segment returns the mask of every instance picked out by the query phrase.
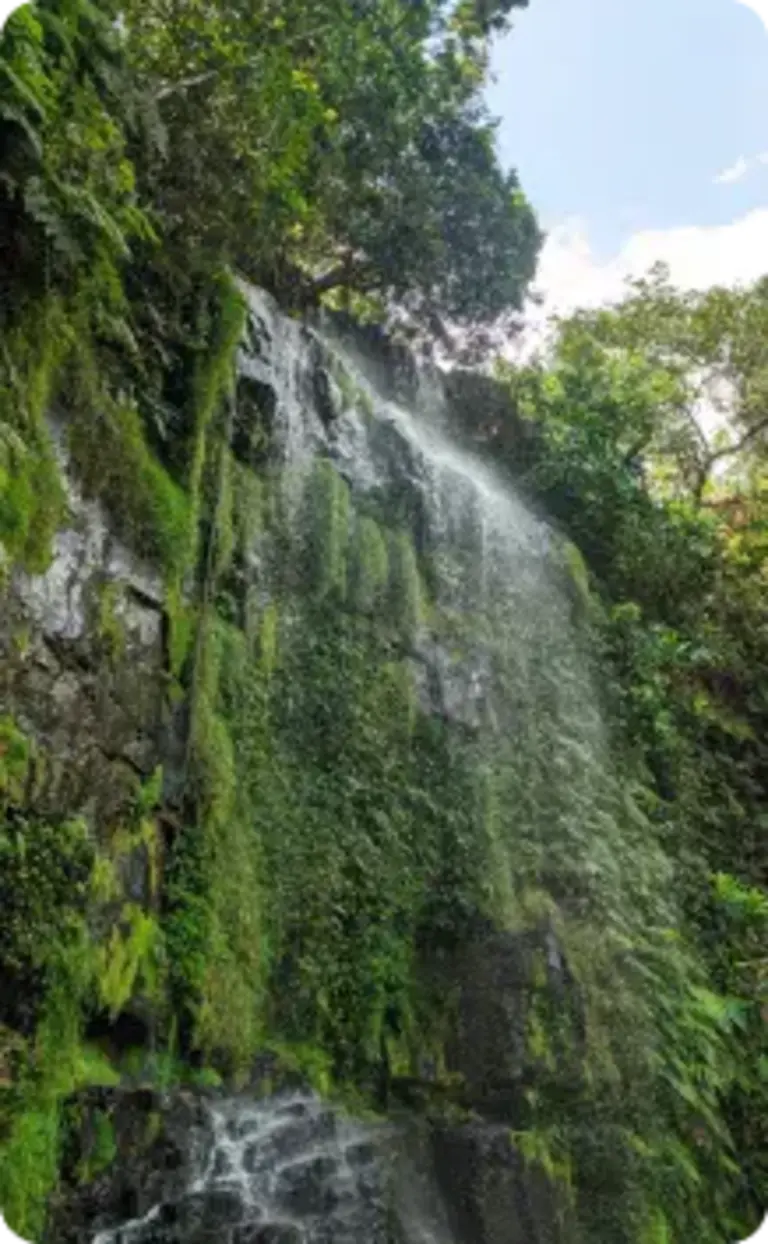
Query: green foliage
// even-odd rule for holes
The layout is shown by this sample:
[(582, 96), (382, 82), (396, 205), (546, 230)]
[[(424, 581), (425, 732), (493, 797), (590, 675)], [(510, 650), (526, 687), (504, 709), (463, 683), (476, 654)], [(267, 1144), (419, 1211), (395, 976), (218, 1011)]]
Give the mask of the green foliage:
[(159, 962), (162, 943), (160, 930), (156, 920), (135, 904), (129, 903), (123, 907), (119, 922), (113, 926), (109, 939), (98, 948), (98, 985), (101, 1002), (114, 1019), (142, 985), (150, 999), (157, 1000), (160, 973)]
[[(551, 359), (504, 373), (517, 407), (542, 433), (524, 482), (567, 531), (560, 567), (612, 681), (605, 694), (611, 741), (584, 720), (592, 692), (562, 643), (560, 616), (538, 619), (536, 658), (520, 648), (529, 618), (519, 597), (477, 606), (464, 553), (427, 567), (397, 506), (366, 516), (328, 460), (308, 473), (298, 531), (281, 485), (233, 461), (234, 363), (247, 312), (229, 265), (265, 281), (295, 307), (320, 300), (421, 333), (458, 325), (470, 346), (520, 307), (540, 239), (515, 177), (501, 173), (481, 101), (489, 32), (503, 28), (514, 3), (294, 3), (279, 5), (129, 3), (120, 33), (115, 10), (49, 0), (13, 15), (0, 44), (0, 538), (3, 566), (42, 572), (67, 508), (47, 416), (58, 409), (85, 494), (102, 499), (120, 536), (164, 571), (174, 694), (188, 693), (190, 725), (182, 819), (160, 896), (154, 784), (127, 828), (97, 827), (108, 848), (97, 855), (81, 825), (46, 823), (24, 808), (31, 751), (13, 720), (0, 720), (0, 958), (5, 1079), (0, 1080), (0, 1201), (18, 1231), (36, 1238), (58, 1167), (63, 1097), (103, 1073), (81, 1047), (82, 1016), (102, 1007), (115, 1017), (142, 990), (161, 1014), (167, 982), (185, 1050), (197, 1046), (224, 1068), (245, 1065), (266, 1036), (325, 1092), (339, 1079), (370, 1085), (384, 1064), (404, 1075), (427, 1049), (440, 1061), (453, 1002), (418, 975), (422, 947), (456, 948), (479, 915), (512, 932), (550, 922), (564, 948), (581, 1014), (552, 1003), (542, 966), (531, 982), (527, 1051), (537, 1074), (517, 1141), (526, 1158), (569, 1183), (588, 1237), (613, 1244), (735, 1238), (768, 1200), (764, 809), (766, 755), (765, 506), (766, 288), (679, 295), (661, 276), (636, 286), (621, 309), (578, 315), (560, 327)], [(483, 639), (503, 703), (493, 729), (458, 731), (417, 711), (407, 657), (426, 619), (452, 659)], [(729, 383), (731, 426), (709, 444), (695, 422), (696, 404), (713, 378)], [(126, 903), (122, 875), (137, 850), (149, 855), (148, 904)], [(108, 590), (97, 603), (103, 640), (118, 649), (115, 603)], [(182, 1076), (172, 1054), (141, 1066), (141, 1075), (168, 1084)], [(83, 1177), (111, 1159), (113, 1138), (105, 1121)], [(448, 575), (464, 608), (451, 613), (431, 592)], [(242, 568), (258, 548), (265, 577), (242, 592)], [(514, 471), (514, 437), (498, 436), (495, 455)]]
[(410, 642), (415, 636), (422, 618), (422, 590), (418, 564), (412, 541), (409, 534), (401, 531), (393, 534), (390, 539), (389, 560), (391, 569), (390, 578), (390, 594), (389, 604), (395, 624), (406, 643)]
[[(768, 1195), (765, 1128), (764, 1021), (759, 1017), (765, 996), (765, 855), (760, 791), (764, 787), (766, 703), (760, 688), (768, 663), (763, 622), (765, 445), (760, 413), (765, 289), (676, 292), (660, 272), (635, 285), (618, 309), (581, 313), (559, 325), (550, 359), (505, 374), (520, 411), (538, 420), (542, 439), (525, 481), (556, 514), (586, 557), (601, 604), (590, 616), (611, 681), (607, 698), (617, 751), (638, 775), (637, 804), (649, 815), (644, 834), (666, 847), (683, 909), (682, 931), (633, 937), (623, 959), (635, 997), (644, 998), (634, 1031), (651, 1022), (652, 1060), (635, 1080), (645, 1099), (636, 1100), (625, 1058), (643, 1066), (643, 1055), (628, 1036), (624, 1058), (591, 1071), (589, 1098), (564, 1118), (576, 1129), (572, 1145), (578, 1189), (603, 1185), (612, 1156), (592, 1140), (586, 1143), (579, 1114), (602, 1110), (619, 1130), (612, 1141), (626, 1189), (618, 1222), (605, 1198), (595, 1197), (591, 1231), (610, 1229), (617, 1240), (633, 1216), (641, 1239), (736, 1238), (753, 1229)], [(631, 1019), (621, 1019), (616, 979), (601, 986), (615, 1014), (592, 1017), (592, 1051), (608, 1050), (603, 1036)], [(719, 405), (726, 426), (710, 442), (697, 421), (697, 404), (706, 396)], [(564, 1119), (556, 1094), (544, 1118)]]
[(320, 458), (315, 464), (308, 491), (305, 529), (307, 533), (307, 571), (314, 581), (314, 589), (319, 599), (332, 595), (337, 599), (344, 600), (347, 589), (347, 555), (350, 536), (349, 489), (329, 461)]
[[(281, 630), (269, 677), (260, 666), (246, 666), (233, 676), (233, 663), (228, 661), (225, 691), (235, 748), (238, 786), (261, 849), (262, 896), (269, 970), (271, 1027), (290, 1042), (318, 1047), (330, 1054), (339, 1076), (365, 1075), (378, 1065), (385, 1022), (405, 1023), (413, 979), (413, 944), (444, 829), (440, 810), (420, 796), (420, 778), (430, 752), (412, 748), (412, 695), (407, 671), (391, 660), (386, 640), (375, 641), (365, 620), (318, 606), (308, 595), (304, 625)], [(457, 777), (446, 764), (446, 798), (456, 791)]]
[(33, 573), (46, 570), (50, 558), (52, 538), (66, 511), (66, 502), (50, 434), (45, 422), (56, 379), (66, 348), (65, 326), (60, 308), (49, 300), (3, 337), (3, 348), (0, 354), (0, 542), (10, 559)]
[[(189, 457), (188, 490), (199, 505), (212, 421), (221, 410), (223, 401), (233, 397), (235, 380), (233, 365), (236, 351), (241, 343), (245, 326), (246, 304), (232, 277), (226, 272), (217, 278), (217, 310), (212, 339), (200, 362), (195, 379), (194, 404), (194, 433)], [(194, 564), (194, 555), (190, 555), (190, 563)]]
[[(461, 21), (442, 0), (415, 7), (393, 0), (371, 9), (339, 3), (284, 3), (279, 13), (230, 3), (213, 6), (203, 18), (190, 4), (169, 17), (164, 0), (125, 8), (128, 59), (136, 82), (160, 115), (173, 162), (139, 160), (139, 182), (158, 208), (165, 227), (170, 262), (180, 267), (191, 244), (198, 267), (210, 270), (232, 262), (297, 302), (333, 293), (378, 310), (398, 304), (408, 321), (428, 325), (439, 316), (469, 327), (520, 307), (540, 242), (534, 218), (513, 174), (502, 174), (493, 145), (493, 132), (481, 105), (487, 38), (497, 21)], [(511, 6), (482, 6), (497, 16)]]
[(139, 413), (133, 406), (117, 406), (104, 394), (101, 411), (87, 405), (77, 412), (69, 427), (69, 442), (78, 475), (88, 496), (99, 496), (104, 501), (117, 530), (138, 553), (157, 562), (170, 576), (179, 574), (186, 561), (189, 540), (190, 506), (187, 496), (162, 467), (148, 448)]
[[(141, 986), (159, 1012), (162, 958), (156, 921), (136, 906), (122, 901), (121, 866), (139, 846), (149, 851), (150, 886), (156, 890), (157, 880), (151, 859), (157, 847), (154, 826), (141, 816), (158, 795), (157, 781), (144, 790), (136, 808), (137, 824), (115, 834), (108, 854), (96, 852), (83, 822), (51, 825), (10, 811), (0, 823), (0, 903), (4, 912), (0, 937), (0, 972), (3, 982), (0, 1021), (12, 1042), (3, 1041), (3, 1074), (0, 1078), (0, 1201), (13, 1228), (31, 1238), (41, 1237), (48, 1200), (57, 1183), (65, 1123), (65, 1103), (72, 1093), (88, 1085), (114, 1084), (119, 1078), (101, 1053), (84, 1045), (82, 1034), (86, 1015), (105, 1006), (115, 1014)], [(113, 1155), (113, 1138), (106, 1123), (98, 1129), (95, 1147), (80, 1175), (90, 1179)], [(117, 903), (118, 917), (104, 926), (103, 916)]]
[(66, 945), (70, 937), (77, 934), (85, 906), (93, 854), (83, 823), (75, 822), (58, 827), (14, 817), (5, 821), (0, 828), (0, 853), (3, 859), (0, 874), (0, 904), (4, 913), (0, 935), (0, 960), (4, 973), (11, 978), (15, 975), (25, 979), (42, 968), (57, 948)]
[(122, 72), (119, 39), (110, 13), (82, 2), (70, 5), (55, 4), (15, 12), (7, 24), (0, 49), (0, 124), (3, 140), (2, 212), (10, 226), (4, 237), (3, 287), (21, 289), (25, 299), (54, 284), (58, 288), (83, 279), (96, 291), (94, 311), (100, 327), (124, 335), (125, 325), (119, 323), (123, 307), (116, 265), (126, 258), (132, 240), (153, 236), (146, 217), (136, 206), (134, 170), (127, 156), (126, 131), (136, 97)]
[(357, 613), (375, 615), (382, 607), (389, 578), (389, 555), (385, 537), (375, 520), (363, 515), (355, 527), (352, 572), (351, 599), (353, 606)]
[(25, 784), (29, 768), (30, 758), (30, 743), (11, 717), (1, 717), (0, 722), (0, 807), (9, 803), (23, 803)]
[(212, 610), (219, 578), (227, 571), (235, 550), (233, 464), (229, 450), (234, 396), (234, 355), (243, 334), (245, 302), (229, 277), (222, 279), (218, 327), (208, 359), (201, 364), (197, 379), (195, 431), (188, 483), (193, 501), (191, 566), (195, 565), (201, 521), (205, 515), (209, 529), (193, 652), (188, 765), (194, 776), (191, 789), (196, 826), (179, 846), (170, 866), (169, 891), (170, 913), (166, 924), (171, 990), (182, 1013), (193, 1025), (194, 1039), (206, 1052), (217, 1051), (239, 1062), (253, 1052), (260, 1028), (260, 987), (262, 960), (259, 903), (258, 843), (252, 839), (236, 782), (233, 742), (220, 703), (220, 669), (240, 667), (241, 634), (231, 636)]
[(36, 1033), (29, 1045), (19, 1078), (0, 1098), (0, 1121), (3, 1127), (0, 1142), (0, 1197), (9, 1225), (27, 1237), (40, 1238), (44, 1227), (47, 1201), (57, 1182), (63, 1135), (65, 1098), (86, 1085), (114, 1083), (114, 1077), (103, 1061), (81, 1044), (83, 1009), (92, 977), (92, 957), (83, 918), (77, 925), (74, 908), (69, 914), (66, 939), (45, 947), (48, 988)]
[(259, 845), (244, 814), (243, 801), (237, 785), (233, 742), (220, 706), (219, 671), (227, 635), (213, 622), (201, 648), (197, 677), (204, 680), (197, 690), (194, 744), (195, 782), (198, 824), (187, 833), (171, 860), (168, 892), (171, 909), (166, 928), (172, 987), (183, 1012), (193, 1017), (195, 1042), (209, 1053), (215, 1051), (242, 1060), (254, 1052), (260, 1031), (260, 984), (263, 968), (260, 910)]
[(77, 1179), (84, 1184), (89, 1183), (105, 1170), (109, 1168), (117, 1156), (117, 1146), (113, 1122), (108, 1114), (98, 1109), (89, 1120), (91, 1128), (88, 1149), (78, 1165)]
[(99, 591), (97, 604), (98, 609), (97, 632), (108, 652), (113, 659), (119, 659), (123, 656), (125, 647), (125, 629), (119, 614), (119, 605), (121, 597), (121, 588), (113, 582), (106, 582)]

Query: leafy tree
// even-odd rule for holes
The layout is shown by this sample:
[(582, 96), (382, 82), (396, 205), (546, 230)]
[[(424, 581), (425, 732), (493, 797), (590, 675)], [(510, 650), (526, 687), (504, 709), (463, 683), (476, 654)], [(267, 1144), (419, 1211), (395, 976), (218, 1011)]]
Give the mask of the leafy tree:
[(660, 264), (644, 279), (631, 283), (625, 301), (616, 309), (582, 312), (561, 326), (560, 357), (576, 359), (582, 349), (591, 347), (604, 357), (643, 360), (667, 386), (664, 401), (658, 400), (655, 419), (637, 432), (635, 451), (652, 464), (657, 487), (707, 503), (720, 504), (730, 481), (740, 493), (760, 485), (758, 461), (768, 453), (768, 279), (745, 288), (714, 287), (705, 291), (678, 291), (670, 284), (668, 272)]
[[(541, 497), (585, 553), (600, 603), (594, 616), (606, 667), (613, 672), (609, 702), (619, 748), (638, 766), (660, 839), (675, 861), (692, 943), (703, 957), (727, 1023), (732, 1072), (711, 1080), (718, 1114), (729, 1130), (735, 1156), (709, 1168), (707, 1129), (680, 1132), (678, 1156), (693, 1165), (714, 1196), (713, 1211), (725, 1239), (756, 1223), (768, 1200), (766, 1048), (768, 985), (763, 948), (768, 878), (764, 802), (768, 771), (768, 631), (765, 626), (768, 422), (765, 414), (767, 285), (696, 292), (674, 290), (663, 270), (632, 286), (625, 301), (615, 308), (581, 312), (558, 324), (549, 357), (522, 368), (502, 367), (515, 409), (536, 421), (541, 436), (523, 483)], [(682, 1002), (673, 1026), (681, 1064), (700, 1089), (708, 1078), (698, 1056), (681, 1053), (703, 1019)]]
[(161, 2), (125, 6), (129, 51), (144, 96), (156, 106), (165, 129), (168, 157), (142, 169), (146, 191), (156, 204), (166, 237), (197, 263), (228, 261), (302, 305), (334, 292), (366, 297), (381, 317), (398, 309), (422, 325), (446, 321), (469, 327), (520, 308), (541, 239), (514, 175), (501, 173), (480, 99), (487, 36), (502, 25), (512, 4), (448, 6), (437, 2), (416, 5), (390, 0), (374, 5), (325, 0), (308, 4), (182, 6)]
[(100, 307), (101, 327), (124, 311), (119, 272), (134, 239), (152, 237), (150, 224), (136, 202), (134, 170), (127, 153), (126, 126), (130, 123), (135, 99), (126, 77), (117, 35), (106, 13), (85, 2), (66, 5), (42, 1), (35, 9), (26, 6), (11, 15), (0, 46), (0, 312), (8, 316), (21, 302), (55, 289), (69, 295), (88, 284), (93, 291), (92, 308)]

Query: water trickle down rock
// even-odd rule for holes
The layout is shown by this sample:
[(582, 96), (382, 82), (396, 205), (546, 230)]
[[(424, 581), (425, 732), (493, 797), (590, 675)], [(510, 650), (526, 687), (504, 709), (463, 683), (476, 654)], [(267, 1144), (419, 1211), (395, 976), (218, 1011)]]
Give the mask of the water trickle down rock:
[[(437, 376), (415, 373), (385, 395), (370, 382), (363, 358), (333, 336), (323, 337), (305, 325), (283, 317), (269, 295), (246, 287), (251, 312), (248, 338), (240, 355), (241, 382), (258, 384), (272, 434), (274, 465), (280, 468), (281, 521), (296, 528), (296, 544), (301, 544), (302, 501), (314, 461), (326, 457), (349, 487), (356, 511), (372, 515), (388, 528), (407, 530), (420, 560), (430, 570), (441, 627), (421, 627), (412, 639), (413, 678), (422, 709), (472, 728), (501, 721), (491, 695), (500, 636), (492, 633), (499, 619), (514, 620), (517, 637), (515, 661), (525, 660), (526, 638), (536, 636), (536, 646), (558, 642), (558, 628), (568, 630), (568, 606), (549, 565), (550, 527), (536, 519), (488, 467), (453, 444), (446, 434), (447, 409)], [(485, 616), (487, 634), (477, 633), (477, 615)], [(414, 405), (394, 399), (401, 390), (414, 398)], [(262, 554), (257, 560), (262, 567), (271, 560)]]
[[(174, 1172), (154, 1187), (160, 1198), (138, 1218), (85, 1236), (95, 1244), (363, 1244), (386, 1244), (390, 1240), (387, 1189), (381, 1152), (368, 1131), (340, 1116), (312, 1095), (300, 1093), (261, 1102), (222, 1100), (211, 1106), (194, 1148), (197, 1159), (182, 1190)], [(119, 1199), (102, 1194), (102, 1215), (119, 1213)]]

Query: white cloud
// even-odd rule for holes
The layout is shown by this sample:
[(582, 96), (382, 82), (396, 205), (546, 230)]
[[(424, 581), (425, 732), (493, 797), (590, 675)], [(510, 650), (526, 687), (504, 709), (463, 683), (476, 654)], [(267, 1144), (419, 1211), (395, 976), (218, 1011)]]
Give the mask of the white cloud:
[(642, 276), (659, 260), (669, 266), (672, 280), (682, 287), (703, 289), (716, 284), (730, 285), (752, 281), (768, 273), (768, 207), (752, 211), (727, 225), (682, 227), (665, 230), (643, 230), (631, 235), (618, 253), (605, 260), (594, 254), (586, 225), (580, 220), (569, 221), (551, 230), (543, 248), (536, 285), (543, 298), (543, 306), (532, 312), (531, 319), (540, 321), (553, 312), (568, 312), (578, 307), (597, 306), (621, 298), (627, 278)]
[(768, 164), (768, 152), (763, 152), (751, 158), (740, 156), (733, 164), (719, 173), (714, 179), (717, 184), (733, 184), (743, 179), (750, 171), (759, 166)]
[(717, 184), (728, 184), (737, 182), (743, 179), (751, 167), (751, 161), (747, 160), (744, 156), (740, 156), (734, 164), (721, 171), (714, 179)]
[(0, 0), (0, 30), (1, 32), (8, 18), (16, 8), (21, 7), (21, 0)]
[(553, 339), (550, 317), (618, 302), (626, 292), (626, 281), (646, 275), (656, 262), (668, 265), (672, 281), (682, 288), (705, 289), (715, 284), (728, 286), (751, 282), (768, 273), (768, 208), (755, 210), (726, 226), (695, 226), (664, 230), (645, 230), (631, 234), (621, 250), (606, 260), (595, 255), (586, 224), (577, 218), (550, 229), (543, 248), (534, 289), (540, 301), (528, 304), (522, 330), (507, 346), (505, 352), (510, 359), (521, 361), (547, 348)]
[(768, 31), (768, 0), (737, 0), (737, 3), (741, 3), (753, 11)]

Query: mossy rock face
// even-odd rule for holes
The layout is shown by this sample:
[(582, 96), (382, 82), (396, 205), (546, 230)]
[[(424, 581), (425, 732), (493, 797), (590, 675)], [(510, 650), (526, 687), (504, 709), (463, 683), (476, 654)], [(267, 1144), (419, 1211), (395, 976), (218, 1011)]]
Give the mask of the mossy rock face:
[(162, 590), (155, 574), (114, 537), (100, 505), (86, 502), (70, 487), (70, 523), (54, 538), (52, 563), (43, 574), (16, 573), (5, 586), (0, 599), (0, 701), (34, 744), (39, 759), (32, 767), (24, 796), (40, 814), (54, 816), (86, 814), (92, 824), (114, 825), (132, 798), (138, 778), (151, 775), (158, 761), (165, 685)]
[(533, 1241), (549, 1244), (576, 1244), (581, 1239), (571, 1216), (567, 1213), (565, 1197), (558, 1194), (544, 1174), (530, 1169), (515, 1147), (505, 1126), (473, 1123), (454, 1127), (438, 1127), (432, 1132), (431, 1144), (437, 1181), (448, 1205), (451, 1223), (458, 1244), (529, 1244)]
[(554, 933), (545, 920), (516, 931), (499, 930), (484, 920), (474, 919), (454, 949), (436, 954), (425, 951), (422, 978), (425, 989), (454, 997), (443, 1039), (444, 1075), (456, 1085), (449, 1097), (481, 1117), (519, 1126), (529, 1112), (525, 1091), (545, 1073), (566, 1089), (579, 1083), (583, 1030), (579, 996), (565, 956)]
[[(210, 1151), (213, 1135), (203, 1096), (178, 1091), (169, 1100), (150, 1090), (97, 1089), (80, 1094), (69, 1103), (71, 1124), (62, 1162), (62, 1181), (52, 1206), (45, 1244), (77, 1244), (101, 1231), (143, 1215), (159, 1203), (183, 1197), (195, 1169)], [(113, 1142), (112, 1161), (85, 1183), (83, 1179), (103, 1119), (109, 1120)]]

